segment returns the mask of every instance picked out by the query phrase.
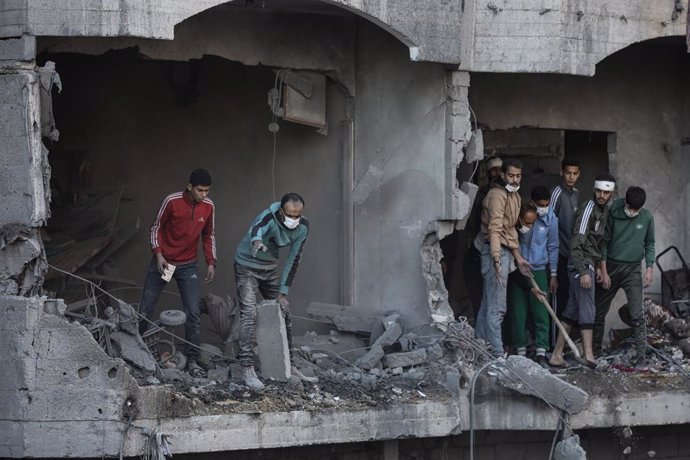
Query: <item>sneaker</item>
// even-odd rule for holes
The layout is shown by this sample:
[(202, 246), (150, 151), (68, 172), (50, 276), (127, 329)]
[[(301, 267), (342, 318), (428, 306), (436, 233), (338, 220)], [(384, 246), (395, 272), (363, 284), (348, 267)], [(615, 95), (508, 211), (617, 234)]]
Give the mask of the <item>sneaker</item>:
[(247, 387), (256, 392), (263, 390), (265, 387), (263, 383), (259, 379), (257, 375), (253, 366), (247, 367), (242, 367), (242, 379)]
[(548, 361), (544, 355), (537, 355), (535, 359), (535, 362), (545, 369), (549, 369), (550, 367)]

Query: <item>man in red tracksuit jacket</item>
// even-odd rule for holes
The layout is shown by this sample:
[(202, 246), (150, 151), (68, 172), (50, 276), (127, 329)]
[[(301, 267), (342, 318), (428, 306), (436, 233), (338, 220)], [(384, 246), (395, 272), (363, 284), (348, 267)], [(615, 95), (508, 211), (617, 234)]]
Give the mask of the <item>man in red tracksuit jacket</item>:
[[(167, 282), (160, 277), (169, 264), (176, 267), (172, 277), (176, 280), (187, 319), (185, 325), (185, 339), (195, 346), (188, 345), (185, 352), (187, 359), (187, 370), (194, 376), (203, 376), (203, 370), (197, 363), (200, 340), (200, 318), (199, 299), (200, 291), (197, 262), (198, 243), (201, 235), (207, 267), (206, 284), (212, 282), (215, 274), (216, 252), (214, 229), (214, 204), (207, 196), (211, 186), (211, 178), (209, 172), (203, 169), (195, 169), (190, 175), (189, 182), (185, 191), (173, 193), (165, 198), (151, 227), (150, 234), (150, 244), (154, 255), (149, 265), (142, 295), (141, 306), (142, 313), (149, 319), (153, 314), (159, 297)], [(142, 325), (142, 329), (146, 329), (147, 323)]]

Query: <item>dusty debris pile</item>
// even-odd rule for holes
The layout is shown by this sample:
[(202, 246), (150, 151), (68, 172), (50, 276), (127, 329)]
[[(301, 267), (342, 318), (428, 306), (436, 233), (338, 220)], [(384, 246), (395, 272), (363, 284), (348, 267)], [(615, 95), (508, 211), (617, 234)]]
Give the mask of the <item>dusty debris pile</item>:
[(648, 298), (644, 302), (645, 317), (647, 326), (648, 351), (645, 361), (635, 364), (633, 347), (629, 339), (632, 334), (632, 325), (627, 308), (621, 307), (619, 311), (619, 318), (629, 327), (624, 329), (611, 329), (610, 334), (610, 345), (608, 351), (608, 355), (599, 360), (611, 369), (623, 372), (650, 372), (655, 373), (664, 372), (679, 373), (690, 376), (690, 331), (687, 319), (676, 316), (671, 310)]

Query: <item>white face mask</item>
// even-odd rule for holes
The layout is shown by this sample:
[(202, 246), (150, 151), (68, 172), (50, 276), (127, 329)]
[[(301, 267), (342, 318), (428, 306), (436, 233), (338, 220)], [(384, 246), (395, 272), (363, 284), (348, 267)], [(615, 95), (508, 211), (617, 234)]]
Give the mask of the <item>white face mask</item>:
[(518, 191), (520, 187), (519, 185), (515, 186), (510, 184), (506, 184), (505, 187), (506, 190), (511, 193), (514, 193)]
[(300, 218), (294, 219), (287, 216), (284, 217), (284, 222), (285, 226), (289, 229), (294, 229), (298, 226), (300, 222)]
[(629, 218), (633, 218), (639, 215), (639, 211), (634, 211), (630, 210), (626, 205), (624, 208), (625, 215), (626, 214)]
[(537, 207), (537, 215), (541, 217), (545, 216), (548, 212), (548, 207)]
[(517, 230), (522, 234), (526, 234), (530, 232), (531, 230), (531, 228), (526, 226), (522, 226)]

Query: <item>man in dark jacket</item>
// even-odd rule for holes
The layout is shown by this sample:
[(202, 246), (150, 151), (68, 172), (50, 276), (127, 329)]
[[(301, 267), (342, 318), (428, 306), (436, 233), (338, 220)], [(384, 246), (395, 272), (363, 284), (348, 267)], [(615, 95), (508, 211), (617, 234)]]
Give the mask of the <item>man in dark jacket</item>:
[[(255, 340), (257, 305), (256, 297), (259, 292), (265, 300), (277, 300), (284, 313), (288, 342), (291, 348), (291, 325), (289, 302), (287, 296), (301, 259), (303, 247), (306, 242), (309, 229), (309, 222), (302, 214), (304, 207), (304, 199), (296, 193), (288, 193), (282, 197), (281, 201), (273, 203), (258, 215), (237, 247), (234, 267), (241, 321), (239, 362), (242, 367), (242, 377), (247, 386), (256, 391), (262, 390), (264, 386), (255, 372), (253, 344)], [(282, 275), (278, 275), (279, 250), (286, 246), (290, 247)]]
[[(655, 232), (653, 214), (643, 207), (646, 201), (646, 191), (639, 187), (630, 187), (626, 193), (625, 199), (617, 199), (611, 207), (605, 233), (599, 279), (602, 285), (596, 288), (596, 315), (594, 329), (594, 343), (595, 351), (600, 352), (606, 317), (613, 299), (619, 289), (623, 289), (627, 299), (627, 305), (633, 325), (636, 352), (638, 361), (644, 358), (647, 344), (646, 329), (642, 298), (642, 290), (651, 286), (653, 279), (653, 266), (655, 255)], [(643, 259), (646, 267), (644, 276), (641, 272), (641, 263)]]
[[(570, 280), (570, 293), (567, 305), (561, 316), (567, 333), (575, 325), (579, 325), (581, 331), (584, 356), (590, 362), (594, 362), (592, 330), (595, 318), (595, 268), (600, 262), (608, 210), (606, 206), (612, 195), (615, 188), (615, 179), (610, 175), (606, 174), (597, 176), (595, 180), (593, 198), (580, 206), (576, 212), (571, 243), (571, 256), (568, 265)], [(565, 345), (565, 337), (560, 333), (555, 348), (552, 354), (549, 364), (553, 366), (564, 366), (563, 352)]]
[[(562, 161), (561, 178), (562, 176), (562, 184), (554, 188), (551, 195), (550, 205), (559, 222), (559, 257), (557, 271), (558, 287), (556, 295), (556, 308), (559, 315), (565, 309), (569, 295), (569, 281), (567, 265), (570, 258), (570, 245), (572, 236), (575, 213), (579, 202), (579, 190), (575, 187), (580, 176), (580, 164), (578, 160), (567, 158)], [(555, 329), (553, 329), (553, 339), (555, 340)]]
[[(200, 340), (200, 327), (199, 288), (197, 254), (200, 237), (203, 243), (203, 250), (207, 266), (206, 283), (212, 282), (215, 274), (216, 252), (214, 229), (215, 214), (213, 202), (207, 197), (211, 186), (211, 176), (205, 169), (198, 169), (191, 172), (186, 190), (169, 195), (163, 200), (150, 231), (150, 244), (154, 255), (149, 265), (142, 295), (141, 304), (142, 314), (149, 319), (153, 314), (160, 294), (170, 279), (174, 278), (177, 284), (186, 316), (185, 337), (190, 344), (185, 351), (187, 358), (187, 369), (194, 377), (203, 376), (203, 371), (197, 363)], [(148, 326), (148, 322), (141, 322), (139, 330), (144, 331)], [(167, 271), (167, 277), (162, 277)]]

